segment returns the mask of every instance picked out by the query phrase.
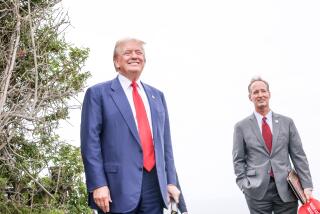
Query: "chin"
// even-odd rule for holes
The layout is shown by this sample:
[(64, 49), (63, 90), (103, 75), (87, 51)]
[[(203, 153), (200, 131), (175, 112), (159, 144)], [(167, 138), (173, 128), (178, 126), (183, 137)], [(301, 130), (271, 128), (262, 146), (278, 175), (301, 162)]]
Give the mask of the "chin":
[(140, 75), (141, 71), (140, 73), (140, 70), (131, 70), (130, 73), (134, 75)]

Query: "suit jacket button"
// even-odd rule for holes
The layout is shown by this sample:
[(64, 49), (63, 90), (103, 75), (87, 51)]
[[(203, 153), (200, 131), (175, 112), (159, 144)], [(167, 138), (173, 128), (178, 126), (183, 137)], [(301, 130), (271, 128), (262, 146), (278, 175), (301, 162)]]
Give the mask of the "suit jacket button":
[(139, 167), (139, 171), (142, 171), (144, 169), (141, 167)]

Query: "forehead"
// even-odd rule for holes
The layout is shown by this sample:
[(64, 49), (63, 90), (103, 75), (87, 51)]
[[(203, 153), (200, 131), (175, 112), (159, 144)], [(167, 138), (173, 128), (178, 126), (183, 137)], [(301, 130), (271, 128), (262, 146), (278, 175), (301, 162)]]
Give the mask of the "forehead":
[(251, 91), (264, 89), (267, 90), (267, 85), (262, 81), (256, 81), (252, 83), (250, 89), (251, 87)]

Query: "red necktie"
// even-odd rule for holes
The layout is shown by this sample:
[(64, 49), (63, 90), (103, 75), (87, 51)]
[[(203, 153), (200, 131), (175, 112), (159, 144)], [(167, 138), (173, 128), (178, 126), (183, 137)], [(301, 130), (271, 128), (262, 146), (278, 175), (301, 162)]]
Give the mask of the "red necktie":
[[(269, 154), (271, 153), (272, 147), (272, 133), (270, 128), (267, 122), (266, 123), (267, 118), (265, 117), (263, 117), (262, 122), (262, 135), (268, 150)], [(271, 177), (275, 177), (274, 176), (273, 172), (272, 167), (269, 173)]]
[(262, 135), (265, 143), (269, 152), (270, 153), (271, 153), (272, 147), (272, 134), (269, 126), (267, 122), (266, 123), (267, 118), (265, 117), (263, 117), (262, 122)]
[(132, 81), (133, 92), (132, 92), (134, 104), (136, 112), (136, 116), (138, 125), (138, 130), (142, 147), (143, 153), (143, 163), (144, 167), (147, 171), (151, 171), (151, 170), (155, 165), (155, 160), (154, 147), (152, 138), (151, 131), (147, 115), (142, 99), (138, 92), (137, 87), (137, 83), (134, 81)]

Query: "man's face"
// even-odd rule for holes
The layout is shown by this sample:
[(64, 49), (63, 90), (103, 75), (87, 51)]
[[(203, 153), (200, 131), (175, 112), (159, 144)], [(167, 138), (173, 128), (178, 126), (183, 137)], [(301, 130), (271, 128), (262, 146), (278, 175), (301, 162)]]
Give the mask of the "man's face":
[(115, 59), (115, 64), (118, 69), (119, 73), (120, 73), (126, 77), (131, 80), (137, 80), (140, 76), (145, 64), (145, 57), (143, 48), (141, 43), (140, 43), (136, 41), (129, 41), (124, 43), (119, 46), (119, 50)]
[(269, 108), (269, 105), (270, 93), (267, 88), (267, 85), (262, 81), (257, 81), (253, 82), (250, 88), (251, 89), (250, 91), (249, 98), (253, 103), (255, 107), (255, 109), (260, 109)]

